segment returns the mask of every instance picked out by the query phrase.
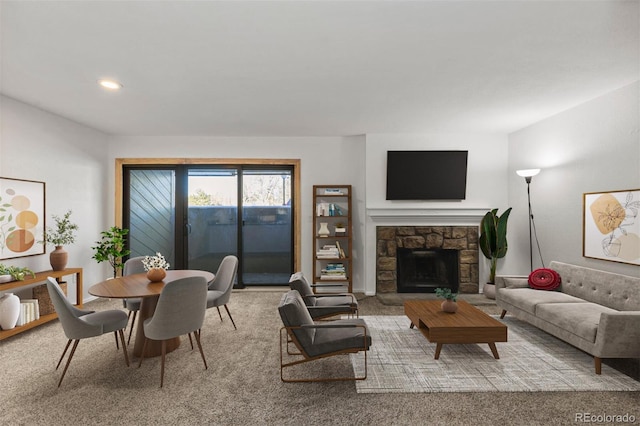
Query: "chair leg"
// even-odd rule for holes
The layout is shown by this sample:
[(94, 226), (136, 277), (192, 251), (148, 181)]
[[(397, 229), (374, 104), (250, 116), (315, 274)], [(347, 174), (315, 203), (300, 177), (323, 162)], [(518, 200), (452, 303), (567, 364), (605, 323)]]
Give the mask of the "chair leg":
[(60, 386), (69, 366), (76, 349), (80, 339), (76, 339), (73, 346), (69, 356), (67, 360), (66, 364), (61, 377), (58, 384), (58, 388)]
[(234, 321), (226, 304), (224, 306), (231, 320), (235, 330), (237, 330), (237, 328)]
[(198, 346), (206, 369), (208, 369), (207, 363), (205, 357), (201, 343), (201, 334), (199, 329), (198, 331), (194, 332), (194, 333), (196, 340)]
[(163, 385), (163, 381), (165, 364), (166, 350), (166, 340), (162, 340), (162, 347), (161, 366), (161, 379), (160, 386), (162, 389)]
[(114, 331), (114, 334), (116, 345), (117, 350), (119, 350), (119, 346), (118, 339), (117, 331)]
[(194, 349), (193, 342), (191, 335), (191, 333), (188, 333), (189, 340), (190, 340), (191, 347), (192, 351)]
[(142, 351), (140, 357), (138, 368), (140, 368), (141, 365), (143, 360), (145, 351), (146, 349), (148, 338), (145, 337), (145, 339), (143, 345)]
[(223, 321), (221, 314), (221, 312), (218, 305), (217, 307), (216, 305), (217, 310), (219, 314), (220, 320)]
[(123, 329), (121, 329), (117, 332), (119, 332), (121, 342), (123, 347), (123, 351), (127, 367), (129, 367), (129, 361), (127, 348), (125, 342)]
[(129, 315), (130, 317), (132, 312), (133, 312), (133, 318), (131, 322), (130, 329), (129, 333), (128, 340), (127, 344), (131, 344), (130, 343), (132, 332), (134, 328), (136, 319), (137, 311), (131, 311), (130, 311)]
[(500, 319), (503, 319), (507, 312), (506, 310), (502, 310), (500, 317)]
[(58, 369), (72, 341), (73, 340), (69, 339), (59, 360), (59, 361), (56, 366), (56, 370)]

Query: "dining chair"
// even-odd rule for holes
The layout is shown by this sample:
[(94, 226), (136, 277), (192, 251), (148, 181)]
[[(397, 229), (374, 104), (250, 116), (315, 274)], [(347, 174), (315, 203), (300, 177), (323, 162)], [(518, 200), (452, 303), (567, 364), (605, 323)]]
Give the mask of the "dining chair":
[(72, 305), (67, 299), (56, 280), (48, 276), (46, 285), (52, 302), (68, 341), (56, 367), (58, 369), (72, 341), (75, 341), (68, 358), (61, 377), (58, 383), (59, 388), (69, 366), (80, 339), (98, 336), (108, 333), (113, 332), (116, 337), (116, 345), (117, 343), (118, 333), (122, 344), (126, 365), (129, 366), (129, 360), (123, 332), (127, 325), (128, 321), (127, 314), (120, 310), (110, 310), (98, 312), (79, 309)]
[(142, 364), (147, 344), (150, 339), (162, 341), (161, 364), (161, 376), (160, 387), (163, 387), (163, 382), (166, 352), (166, 340), (188, 334), (190, 338), (193, 333), (206, 369), (208, 369), (200, 338), (200, 331), (203, 325), (206, 308), (207, 280), (203, 277), (187, 277), (167, 283), (162, 290), (153, 316), (145, 320), (143, 324), (145, 338), (138, 367)]
[[(135, 324), (137, 313), (140, 309), (142, 301), (142, 298), (127, 298), (123, 300), (123, 306), (129, 311), (128, 316), (130, 320), (132, 316), (127, 344), (130, 344), (131, 337)], [(146, 272), (142, 261), (146, 256), (139, 256), (128, 259), (124, 264), (123, 269), (123, 276)]]
[(227, 305), (230, 299), (238, 267), (238, 258), (233, 255), (226, 255), (219, 266), (214, 279), (209, 285), (207, 295), (207, 308), (216, 307), (222, 322), (222, 317), (219, 306), (224, 306), (235, 329), (237, 328)]

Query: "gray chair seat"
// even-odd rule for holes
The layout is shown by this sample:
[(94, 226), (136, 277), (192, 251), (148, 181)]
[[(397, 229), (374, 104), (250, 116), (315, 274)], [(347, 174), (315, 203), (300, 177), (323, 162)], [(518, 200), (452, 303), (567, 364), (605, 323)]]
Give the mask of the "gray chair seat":
[(102, 326), (102, 334), (109, 332), (117, 331), (126, 328), (128, 321), (128, 316), (124, 311), (116, 310), (110, 310), (106, 311), (96, 312), (79, 317), (79, 320), (85, 322), (90, 325), (98, 326)]
[(212, 308), (218, 306), (216, 304), (220, 297), (224, 295), (224, 291), (213, 290), (209, 290), (207, 293), (207, 308)]

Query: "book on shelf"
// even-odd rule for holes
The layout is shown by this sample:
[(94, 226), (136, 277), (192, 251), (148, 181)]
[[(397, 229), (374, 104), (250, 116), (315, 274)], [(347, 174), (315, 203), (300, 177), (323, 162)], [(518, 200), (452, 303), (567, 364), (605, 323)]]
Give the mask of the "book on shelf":
[(325, 188), (324, 191), (324, 195), (344, 195), (342, 189), (338, 188)]

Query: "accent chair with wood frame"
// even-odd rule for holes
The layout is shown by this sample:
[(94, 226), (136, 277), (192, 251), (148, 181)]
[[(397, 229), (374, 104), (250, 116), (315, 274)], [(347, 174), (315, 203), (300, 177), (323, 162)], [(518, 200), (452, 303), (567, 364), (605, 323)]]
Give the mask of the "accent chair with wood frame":
[[(343, 319), (318, 323), (314, 322), (298, 291), (290, 290), (282, 297), (278, 310), (283, 323), (279, 336), (281, 381), (286, 382), (348, 381), (355, 380), (365, 380), (367, 376), (367, 352), (371, 344), (371, 338), (364, 319)], [(356, 354), (363, 351), (364, 365), (364, 375), (360, 377), (356, 376), (347, 377), (295, 378), (285, 378), (284, 370), (289, 367), (338, 355)], [(290, 343), (294, 344), (298, 352), (289, 352)], [(285, 352), (293, 361), (285, 362)]]
[(324, 319), (339, 315), (355, 316), (358, 317), (358, 303), (356, 297), (351, 293), (334, 293), (328, 292), (322, 293), (315, 293), (313, 288), (335, 287), (335, 284), (320, 284), (310, 285), (301, 272), (297, 272), (291, 276), (289, 284), (290, 288), (299, 292), (311, 316), (315, 320)]

